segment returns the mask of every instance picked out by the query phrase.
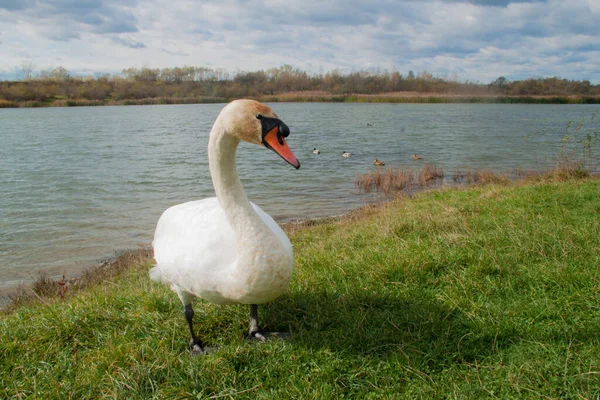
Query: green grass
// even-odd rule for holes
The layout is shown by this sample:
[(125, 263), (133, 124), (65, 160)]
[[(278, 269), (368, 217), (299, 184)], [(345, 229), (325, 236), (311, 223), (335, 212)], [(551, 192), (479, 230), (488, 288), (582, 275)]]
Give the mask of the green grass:
[(187, 353), (187, 330), (178, 298), (165, 287), (149, 282), (146, 264), (135, 267), (73, 296), (24, 304), (0, 318), (0, 398), (170, 398), (326, 399), (393, 398), (598, 398), (600, 392), (600, 180), (484, 187), (426, 192), (376, 208), (368, 208), (337, 220), (290, 231), (295, 250), (296, 272), (288, 294), (259, 310), (264, 328), (290, 331), (293, 339), (259, 344), (244, 341), (249, 309), (242, 306), (222, 307), (196, 302), (196, 326), (202, 338), (221, 349), (209, 356), (193, 357)]

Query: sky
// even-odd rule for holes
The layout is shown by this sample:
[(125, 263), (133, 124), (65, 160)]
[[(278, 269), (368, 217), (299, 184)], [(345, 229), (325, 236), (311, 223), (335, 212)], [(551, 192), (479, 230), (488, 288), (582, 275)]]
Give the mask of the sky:
[(511, 80), (557, 76), (600, 84), (600, 0), (344, 0), (4, 0), (0, 0), (0, 79), (20, 79), (23, 75), (22, 65), (32, 65), (36, 72), (62, 66), (75, 75), (115, 73), (130, 67), (162, 68), (188, 65), (224, 69), (230, 72), (263, 70), (287, 64), (314, 74), (337, 69), (343, 72), (368, 71), (428, 72), (437, 77), (466, 81), (488, 83), (501, 76)]

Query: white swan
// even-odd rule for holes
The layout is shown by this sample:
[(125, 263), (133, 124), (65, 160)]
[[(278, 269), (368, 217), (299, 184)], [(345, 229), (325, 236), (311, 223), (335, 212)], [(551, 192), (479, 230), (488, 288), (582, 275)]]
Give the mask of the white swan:
[(219, 304), (230, 304), (235, 303), (250, 304), (250, 336), (264, 340), (265, 336), (258, 332), (257, 305), (274, 300), (285, 291), (292, 277), (293, 265), (292, 245), (286, 235), (272, 218), (257, 206), (249, 201), (238, 176), (235, 161), (237, 145), (242, 140), (272, 149), (296, 169), (301, 166), (284, 139), (289, 135), (289, 129), (268, 106), (252, 100), (237, 100), (228, 104), (217, 117), (210, 134), (208, 149), (209, 165), (216, 197), (180, 204), (167, 209), (159, 219), (156, 229), (153, 243), (156, 266), (149, 271), (153, 280), (168, 284), (182, 301), (191, 336), (190, 349), (198, 353), (205, 353), (204, 345), (194, 334), (192, 325), (193, 311), (191, 303), (195, 296)]
[(317, 148), (313, 148), (313, 154), (320, 154), (320, 152)]
[(351, 156), (351, 153), (349, 152), (342, 152), (342, 157), (346, 157), (347, 158)]

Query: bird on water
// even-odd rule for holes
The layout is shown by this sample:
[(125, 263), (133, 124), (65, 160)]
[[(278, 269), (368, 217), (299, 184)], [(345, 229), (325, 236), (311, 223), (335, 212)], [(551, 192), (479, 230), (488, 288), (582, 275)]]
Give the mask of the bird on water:
[(291, 130), (268, 106), (253, 100), (236, 100), (224, 107), (215, 121), (209, 136), (208, 150), (209, 166), (216, 197), (184, 203), (171, 207), (164, 212), (157, 223), (153, 244), (156, 265), (150, 271), (150, 279), (169, 285), (182, 302), (191, 337), (189, 347), (193, 353), (206, 354), (207, 348), (201, 339), (196, 336), (193, 327), (193, 299), (198, 297), (215, 304), (250, 304), (249, 338), (263, 340), (269, 338), (269, 333), (259, 331), (258, 316), (258, 304), (264, 304), (277, 298), (286, 290), (291, 280), (294, 264), (292, 246), (287, 236), (274, 220), (258, 206), (249, 201), (239, 178), (236, 165), (236, 150), (241, 140), (271, 149), (297, 170), (301, 165), (285, 141)]

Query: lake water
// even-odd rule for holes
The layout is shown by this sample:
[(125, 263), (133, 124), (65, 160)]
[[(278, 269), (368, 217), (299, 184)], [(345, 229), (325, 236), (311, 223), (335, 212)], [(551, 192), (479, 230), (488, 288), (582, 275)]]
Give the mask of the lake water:
[[(40, 270), (52, 275), (72, 271), (102, 260), (117, 251), (151, 243), (156, 220), (171, 205), (215, 195), (208, 171), (207, 140), (211, 126), (223, 105), (138, 106), (82, 108), (0, 109), (0, 289), (30, 281)], [(238, 152), (238, 170), (250, 198), (278, 220), (300, 219), (340, 214), (365, 203), (367, 197), (358, 193), (353, 182), (356, 175), (373, 169), (373, 158), (383, 159), (390, 167), (406, 166), (416, 168), (426, 163), (436, 164), (449, 174), (458, 167), (469, 166), (504, 171), (516, 168), (541, 169), (554, 163), (564, 135), (575, 132), (574, 124), (567, 130), (567, 123), (585, 121), (585, 129), (598, 128), (598, 120), (589, 121), (600, 109), (599, 105), (370, 104), (286, 103), (271, 105), (292, 130), (288, 142), (303, 166), (297, 171), (270, 151), (243, 142)], [(423, 161), (411, 160), (413, 152), (423, 156)], [(351, 158), (341, 158), (341, 151), (352, 152)], [(312, 155), (313, 146), (322, 150), (320, 155)]]

